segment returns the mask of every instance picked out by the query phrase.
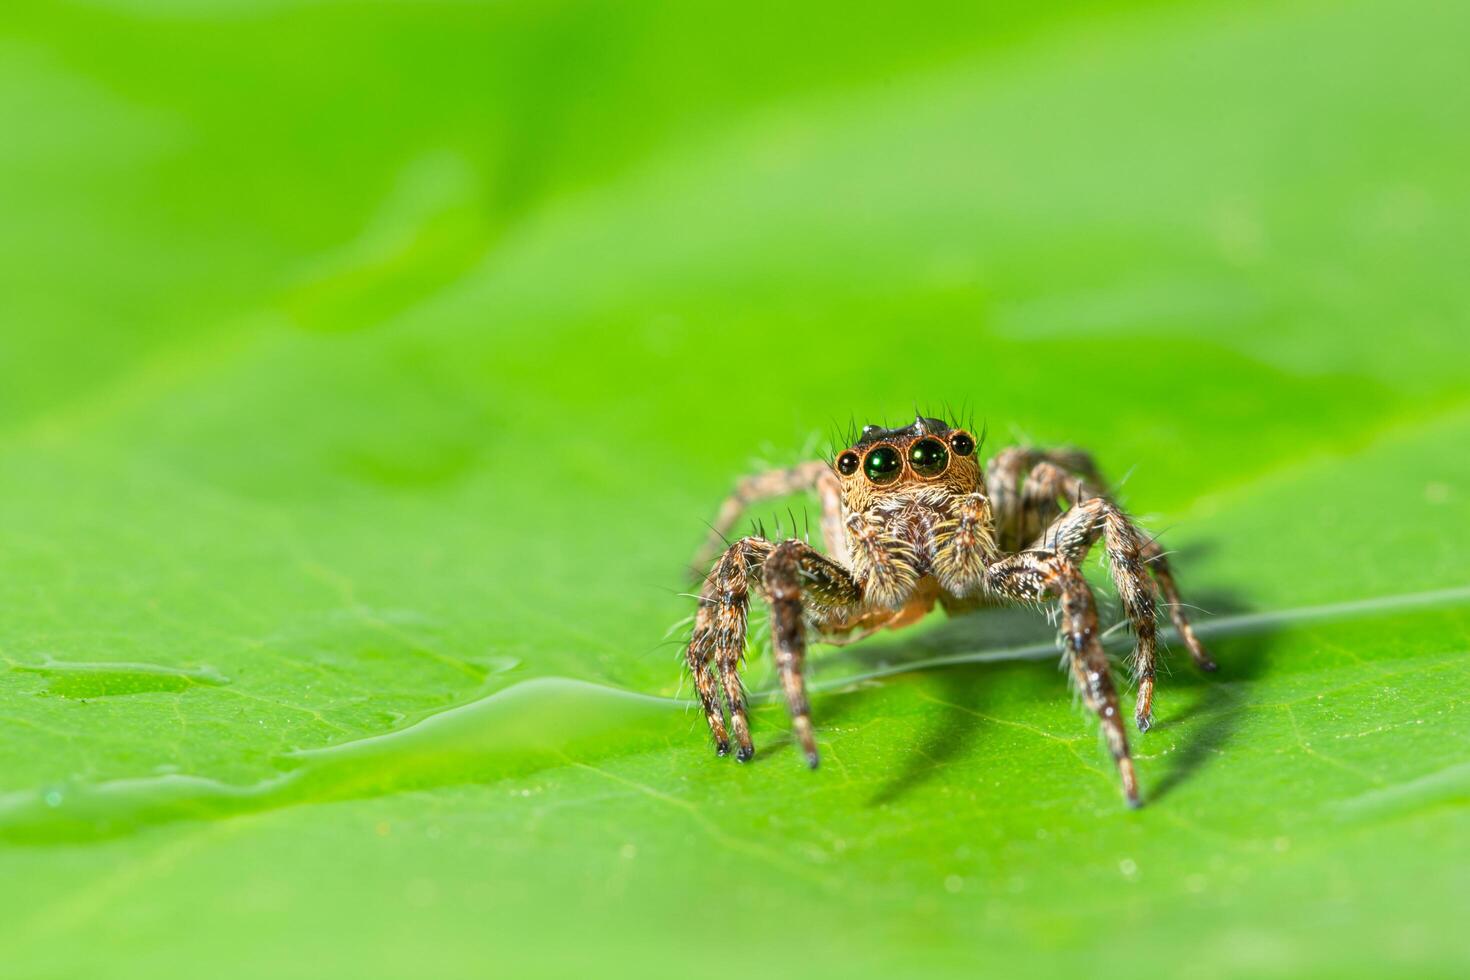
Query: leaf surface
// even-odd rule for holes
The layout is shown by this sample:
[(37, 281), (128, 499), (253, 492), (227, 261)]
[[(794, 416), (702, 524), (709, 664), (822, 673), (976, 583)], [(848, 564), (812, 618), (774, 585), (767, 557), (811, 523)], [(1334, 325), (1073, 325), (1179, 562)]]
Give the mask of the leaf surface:
[[(1455, 975), (1470, 957), (1460, 920), (1469, 897), (1470, 297), (1462, 256), (1470, 199), (1465, 12), (1447, 4), (992, 6), (962, 24), (937, 11), (892, 23), (823, 4), (796, 12), (697, 5), (381, 4), (19, 3), (0, 34), (0, 130), (16, 135), (0, 166), (0, 866), (6, 975), (615, 975), (1004, 976)], [(831, 427), (904, 418), (914, 404), (983, 418), (992, 439), (1089, 446), (1170, 550), (1221, 673), (1203, 679), (1177, 654), (1159, 688), (1156, 730), (1133, 739), (1148, 807), (1128, 813), (1092, 723), (1071, 701), (1044, 618), (1002, 610), (818, 651), (810, 668), (823, 769), (800, 766), (765, 657), (749, 664), (758, 755), (747, 767), (714, 758), (681, 674), (682, 566), (737, 475), (824, 451)], [(800, 498), (755, 510), (768, 523), (813, 512)]]

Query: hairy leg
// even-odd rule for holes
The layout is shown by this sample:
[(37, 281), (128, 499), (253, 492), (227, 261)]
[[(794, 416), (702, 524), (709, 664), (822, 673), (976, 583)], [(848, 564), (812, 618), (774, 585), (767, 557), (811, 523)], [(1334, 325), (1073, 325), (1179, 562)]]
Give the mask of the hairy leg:
[(1079, 475), (1085, 484), (1094, 489), (1085, 496), (1103, 496), (1103, 482), (1090, 455), (1074, 448), (1043, 449), (1032, 447), (1010, 447), (997, 454), (986, 466), (986, 486), (994, 510), (998, 543), (1002, 551), (1015, 552), (1024, 549), (1060, 510), (1053, 501), (1049, 509), (1046, 502), (1037, 499), (1037, 488), (1031, 485), (1029, 476), (1039, 463), (1051, 463), (1068, 473)]
[(1087, 705), (1097, 714), (1111, 754), (1118, 769), (1127, 803), (1135, 808), (1140, 802), (1136, 772), (1130, 755), (1115, 688), (1110, 676), (1106, 654), (1102, 646), (1096, 608), (1091, 590), (1076, 563), (1057, 551), (1026, 551), (1000, 559), (988, 567), (984, 583), (989, 592), (1014, 601), (1035, 602), (1055, 596), (1061, 612), (1061, 628), (1072, 674)]
[(1151, 725), (1151, 706), (1154, 683), (1154, 657), (1151, 637), (1148, 650), (1144, 650), (1139, 628), (1145, 615), (1152, 624), (1157, 616), (1140, 601), (1145, 595), (1152, 606), (1152, 590), (1146, 587), (1138, 568), (1146, 567), (1156, 581), (1174, 625), (1197, 667), (1208, 672), (1217, 668), (1191, 626), (1168, 560), (1157, 541), (1141, 532), (1120, 508), (1101, 490), (1095, 467), (1086, 459), (1086, 469), (1092, 476), (1079, 476), (1056, 463), (1038, 462), (1027, 479), (1022, 504), (1038, 513), (1060, 514), (1060, 501), (1067, 501), (1075, 512), (1096, 499), (1104, 502), (1068, 521), (1072, 511), (1053, 520), (1032, 547), (1053, 547), (1057, 534), (1086, 532), (1082, 553), (1074, 556), (1078, 562), (1101, 532), (1106, 536), (1111, 572), (1136, 635), (1140, 636), (1139, 649), (1135, 657), (1135, 669), (1139, 684), (1138, 721), (1141, 731)]
[(951, 595), (957, 597), (971, 597), (983, 582), (987, 563), (995, 553), (995, 531), (991, 502), (985, 494), (977, 492), (961, 497), (951, 523), (935, 531), (936, 542), (932, 570), (940, 585)]
[(794, 735), (802, 748), (809, 767), (816, 768), (819, 762), (803, 675), (806, 646), (806, 619), (830, 620), (848, 613), (861, 602), (862, 591), (846, 570), (802, 541), (791, 538), (776, 546), (766, 559), (763, 571), (763, 587), (770, 601), (772, 647), (791, 715)]
[(1189, 620), (1169, 563), (1162, 549), (1155, 540), (1147, 538), (1144, 542), (1143, 557), (1158, 584), (1176, 630), (1189, 651), (1193, 661), (1199, 669), (1212, 672), (1218, 668), (1196, 635)]
[(776, 498), (808, 490), (816, 490), (821, 504), (821, 531), (828, 554), (845, 564), (848, 556), (842, 524), (840, 484), (830, 465), (823, 461), (810, 461), (793, 467), (770, 471), (741, 479), (730, 496), (724, 501), (712, 525), (710, 534), (693, 559), (692, 566), (696, 576), (703, 575), (705, 570), (726, 545), (727, 537), (747, 508), (764, 500)]
[(745, 647), (750, 583), (759, 577), (762, 564), (774, 547), (768, 540), (747, 536), (734, 543), (720, 557), (704, 581), (686, 658), (719, 755), (728, 754), (729, 743), (717, 680), (723, 691), (737, 745), (737, 757), (744, 761), (752, 752), (746, 707), (738, 669)]
[[(1157, 615), (1153, 582), (1149, 579), (1143, 554), (1144, 537), (1121, 510), (1106, 498), (1094, 496), (1076, 504), (1055, 519), (1035, 547), (1056, 550), (1079, 567), (1100, 537), (1105, 545), (1109, 571), (1135, 638), (1132, 666), (1138, 689), (1135, 718), (1139, 731), (1147, 731), (1152, 722), (1152, 704), (1156, 673)], [(1059, 478), (1060, 471), (1051, 464), (1038, 464), (1037, 470), (1051, 469), (1050, 478)]]

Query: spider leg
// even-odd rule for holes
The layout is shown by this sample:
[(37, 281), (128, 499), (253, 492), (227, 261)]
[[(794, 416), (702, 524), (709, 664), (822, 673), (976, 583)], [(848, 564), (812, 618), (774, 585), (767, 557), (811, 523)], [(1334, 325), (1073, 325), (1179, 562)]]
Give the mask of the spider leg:
[(826, 551), (840, 562), (847, 562), (847, 547), (842, 524), (840, 483), (827, 462), (818, 460), (746, 477), (738, 482), (733, 492), (723, 503), (710, 529), (710, 534), (693, 559), (692, 567), (696, 576), (704, 575), (704, 571), (728, 544), (728, 537), (747, 508), (762, 501), (814, 489), (818, 494), (822, 509), (820, 523)]
[[(1108, 568), (1135, 638), (1132, 666), (1138, 687), (1135, 717), (1139, 731), (1147, 731), (1151, 725), (1157, 654), (1157, 615), (1154, 586), (1148, 577), (1144, 560), (1142, 536), (1119, 508), (1105, 498), (1094, 497), (1075, 505), (1064, 514), (1056, 518), (1037, 543), (1036, 547), (1055, 549), (1079, 567), (1099, 538), (1103, 539), (1108, 561)], [(1052, 464), (1039, 464), (1039, 470)]]
[(1029, 538), (1024, 533), (1024, 516), (1021, 501), (1021, 483), (1024, 476), (1039, 458), (1039, 450), (1022, 447), (1009, 447), (999, 453), (987, 463), (985, 477), (986, 488), (993, 508), (998, 545), (1006, 552), (1018, 551)]
[(995, 555), (995, 530), (991, 501), (984, 493), (976, 492), (961, 498), (952, 521), (936, 530), (933, 572), (942, 588), (954, 599), (945, 603), (947, 607), (968, 608), (979, 604), (971, 595), (983, 581), (987, 562)]
[[(734, 543), (721, 556), (705, 579), (686, 658), (719, 755), (723, 756), (729, 752), (729, 737), (725, 725), (724, 708), (728, 707), (731, 727), (737, 746), (737, 760), (747, 761), (753, 753), (746, 704), (738, 669), (745, 647), (750, 583), (759, 580), (761, 566), (774, 547), (770, 542), (757, 537), (745, 537)], [(720, 689), (725, 700), (722, 707)]]
[(766, 559), (763, 571), (763, 585), (770, 602), (772, 646), (792, 720), (794, 734), (802, 749), (809, 767), (815, 769), (819, 762), (803, 675), (806, 646), (806, 622), (809, 613), (818, 620), (829, 620), (856, 606), (862, 600), (862, 590), (843, 567), (798, 539), (789, 539), (776, 546)]
[(1101, 489), (1104, 483), (1090, 454), (1072, 447), (1045, 449), (1033, 447), (1008, 447), (990, 460), (986, 468), (986, 486), (993, 504), (999, 545), (1004, 552), (1015, 552), (1026, 548), (1060, 511), (1053, 500), (1037, 500), (1030, 476), (1039, 463), (1052, 463), (1067, 473), (1077, 475), (1088, 490), (1082, 497), (1107, 496)]
[(1061, 613), (1061, 628), (1072, 675), (1087, 705), (1097, 714), (1111, 754), (1118, 769), (1127, 803), (1134, 808), (1141, 805), (1137, 780), (1105, 651), (1102, 646), (1093, 592), (1077, 564), (1059, 551), (1035, 550), (1004, 557), (989, 565), (984, 582), (988, 592), (1016, 601), (1033, 602), (1056, 596)]
[[(1139, 534), (1142, 545), (1142, 556), (1163, 594), (1172, 622), (1198, 668), (1207, 671), (1213, 671), (1218, 668), (1197, 637), (1189, 621), (1169, 564), (1162, 548), (1155, 539)], [(1072, 447), (1041, 453), (1042, 458), (1079, 477), (1079, 483), (1070, 496), (1064, 492), (1063, 497), (1070, 500), (1083, 500), (1094, 496), (1112, 499), (1103, 489), (1106, 485), (1091, 456), (1085, 452)]]
[(696, 614), (694, 631), (686, 650), (686, 658), (718, 755), (723, 756), (730, 751), (723, 706), (716, 685), (716, 677), (712, 664), (714, 658), (715, 640), (719, 627), (715, 625), (716, 619), (721, 617), (714, 611), (717, 607), (712, 603), (707, 605), (702, 601)]
[[(1022, 491), (1023, 505), (1049, 517), (1051, 522), (1032, 547), (1061, 549), (1080, 564), (1100, 535), (1106, 543), (1109, 569), (1135, 635), (1134, 670), (1138, 685), (1136, 720), (1141, 732), (1151, 727), (1156, 658), (1156, 609), (1154, 589), (1147, 576), (1150, 571), (1169, 608), (1171, 619), (1199, 669), (1214, 670), (1215, 666), (1195, 634), (1189, 622), (1168, 562), (1157, 542), (1143, 534), (1125, 513), (1091, 482), (1068, 473), (1058, 464), (1042, 461), (1033, 468)], [(1071, 503), (1071, 509), (1061, 515), (1061, 500)]]
[(1216, 671), (1217, 666), (1196, 635), (1188, 618), (1168, 561), (1160, 545), (1152, 537), (1143, 541), (1142, 555), (1158, 584), (1176, 630), (1188, 649), (1192, 659), (1199, 669), (1210, 672)]

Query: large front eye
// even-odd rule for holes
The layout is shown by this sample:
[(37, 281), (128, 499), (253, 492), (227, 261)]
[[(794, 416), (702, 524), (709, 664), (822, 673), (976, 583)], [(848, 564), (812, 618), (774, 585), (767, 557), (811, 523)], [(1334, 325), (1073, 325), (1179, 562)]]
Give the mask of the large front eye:
[(933, 477), (943, 473), (947, 466), (949, 454), (943, 443), (935, 438), (924, 438), (912, 444), (909, 451), (910, 465), (917, 474), (923, 477)]
[(897, 449), (888, 445), (880, 445), (870, 450), (864, 461), (864, 470), (868, 479), (875, 484), (887, 484), (897, 479), (901, 471), (901, 459)]

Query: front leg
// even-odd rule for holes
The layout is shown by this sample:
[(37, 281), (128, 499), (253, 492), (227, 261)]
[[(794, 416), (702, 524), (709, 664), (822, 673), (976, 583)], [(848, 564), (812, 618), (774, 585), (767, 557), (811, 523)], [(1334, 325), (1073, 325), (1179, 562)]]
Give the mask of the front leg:
[(996, 554), (996, 537), (991, 502), (984, 493), (974, 492), (960, 499), (953, 518), (935, 529), (932, 536), (935, 544), (933, 573), (945, 591), (955, 597), (970, 596), (983, 584), (987, 566)]
[[(1107, 565), (1135, 640), (1132, 664), (1138, 687), (1135, 717), (1138, 730), (1147, 731), (1151, 726), (1156, 667), (1157, 631), (1155, 589), (1149, 578), (1144, 553), (1144, 537), (1124, 513), (1107, 498), (1096, 496), (1076, 504), (1055, 520), (1034, 547), (1054, 549), (1079, 567), (1085, 561), (1091, 548), (1101, 538), (1106, 549)], [(1038, 470), (1048, 467), (1052, 464), (1039, 464)]]
[(818, 620), (830, 620), (854, 611), (862, 599), (862, 591), (849, 573), (838, 564), (796, 538), (779, 543), (766, 559), (763, 570), (763, 585), (770, 602), (772, 646), (791, 716), (794, 733), (803, 750), (808, 766), (815, 769), (819, 763), (803, 676), (803, 668), (806, 650), (806, 620), (808, 612)]
[[(798, 736), (811, 766), (817, 759), (801, 670), (805, 654), (805, 616), (821, 622), (841, 622), (856, 615), (862, 603), (863, 590), (842, 566), (796, 539), (778, 545), (755, 535), (738, 540), (723, 553), (705, 580), (686, 657), (719, 756), (727, 755), (733, 733), (737, 761), (748, 761), (754, 754), (743, 687), (738, 670), (745, 649), (750, 588), (755, 587), (771, 599), (773, 647)], [(728, 708), (730, 727), (727, 732), (724, 709)]]
[[(1150, 728), (1155, 674), (1155, 591), (1147, 576), (1151, 572), (1176, 628), (1198, 668), (1210, 672), (1217, 668), (1192, 629), (1168, 562), (1158, 541), (1143, 534), (1128, 516), (1093, 483), (1067, 473), (1055, 463), (1038, 462), (1027, 479), (1023, 498), (1027, 509), (1046, 514), (1052, 521), (1031, 547), (1058, 550), (1080, 565), (1100, 535), (1105, 541), (1110, 572), (1136, 637), (1134, 664), (1138, 685), (1137, 725), (1141, 731)], [(1062, 513), (1062, 501), (1068, 502), (1069, 509)]]
[[(771, 542), (753, 536), (740, 539), (723, 553), (705, 579), (686, 657), (718, 754), (722, 756), (729, 752), (729, 737), (725, 724), (724, 707), (728, 706), (730, 719), (737, 745), (737, 760), (746, 762), (753, 754), (744, 695), (738, 669), (745, 648), (750, 585), (759, 580), (761, 567), (774, 547)], [(721, 701), (721, 687), (724, 695), (724, 706)]]
[(1130, 807), (1140, 806), (1138, 783), (1106, 654), (1102, 646), (1096, 607), (1092, 591), (1077, 564), (1058, 552), (1040, 550), (1023, 552), (996, 561), (987, 568), (984, 584), (987, 592), (1015, 601), (1037, 602), (1049, 597), (1057, 598), (1062, 617), (1061, 627), (1071, 671), (1085, 702), (1098, 716), (1109, 748), (1119, 772), (1126, 801)]

